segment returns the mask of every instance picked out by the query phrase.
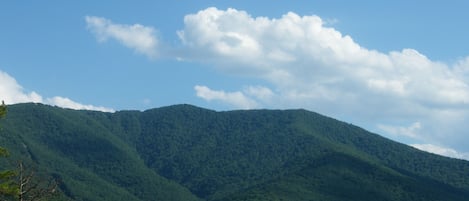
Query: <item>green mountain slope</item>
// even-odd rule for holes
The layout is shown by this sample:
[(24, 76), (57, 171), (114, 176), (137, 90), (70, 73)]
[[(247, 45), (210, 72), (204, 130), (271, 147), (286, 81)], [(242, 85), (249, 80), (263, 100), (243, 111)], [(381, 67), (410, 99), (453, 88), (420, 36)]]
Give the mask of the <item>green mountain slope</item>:
[(72, 199), (81, 200), (198, 200), (187, 189), (174, 182), (167, 180), (145, 166), (144, 162), (134, 148), (117, 136), (112, 127), (107, 127), (104, 123), (97, 121), (99, 115), (106, 116), (110, 114), (68, 110), (41, 105), (25, 104), (8, 107), (9, 111), (6, 121), (2, 122), (3, 128), (1, 135), (4, 140), (15, 141), (6, 146), (10, 151), (21, 155), (12, 158), (30, 159), (29, 163), (33, 163), (51, 174), (58, 175), (62, 183), (61, 187), (65, 194)]
[(301, 169), (268, 182), (253, 187), (249, 189), (220, 200), (287, 200), (291, 201), (300, 200), (327, 200), (342, 201), (365, 200), (381, 200), (385, 201), (402, 200), (420, 200), (424, 201), (429, 200), (463, 200), (467, 199), (467, 191), (460, 190), (440, 182), (412, 174), (401, 174), (388, 169), (379, 165), (374, 165), (355, 157), (341, 153), (331, 153), (315, 160)]
[(11, 161), (20, 159), (61, 180), (61, 191), (65, 197), (75, 200), (465, 200), (469, 195), (469, 162), (426, 153), (368, 132), (358, 127), (304, 110), (258, 110), (217, 112), (188, 105), (179, 105), (143, 111), (124, 111), (113, 113), (69, 110), (37, 104), (19, 104), (10, 106), (7, 118), (1, 121), (0, 142), (12, 152)]

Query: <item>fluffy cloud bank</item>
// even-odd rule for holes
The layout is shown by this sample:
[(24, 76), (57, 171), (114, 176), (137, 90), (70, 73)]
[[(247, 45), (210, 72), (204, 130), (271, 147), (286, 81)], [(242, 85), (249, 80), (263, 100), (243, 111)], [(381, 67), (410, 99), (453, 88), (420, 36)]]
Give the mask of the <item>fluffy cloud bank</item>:
[[(263, 17), (253, 18), (246, 12), (233, 9), (221, 10), (210, 8), (185, 17), (185, 28), (177, 33), (186, 47), (198, 52), (199, 59), (205, 61), (212, 61), (218, 67), (232, 73), (253, 75), (270, 81), (278, 91), (296, 102), (301, 99), (326, 100), (339, 103), (344, 102), (353, 102), (358, 105), (367, 102), (381, 103), (384, 97), (428, 108), (430, 106), (463, 108), (469, 104), (469, 87), (466, 81), (444, 63), (432, 61), (417, 51), (412, 49), (385, 53), (367, 49), (354, 42), (350, 36), (344, 35), (332, 28), (325, 26), (321, 18), (317, 16), (300, 16), (291, 12), (278, 19), (271, 19)], [(458, 67), (459, 71), (463, 71), (464, 67)], [(462, 62), (461, 66), (467, 65)]]
[(42, 96), (35, 92), (25, 92), (22, 86), (11, 76), (4, 72), (0, 71), (0, 100), (4, 100), (6, 104), (10, 104), (30, 102), (47, 104), (60, 107), (65, 108), (80, 110), (92, 110), (108, 112), (112, 112), (115, 110), (108, 108), (102, 107), (98, 107), (91, 105), (84, 105), (73, 101), (67, 98), (62, 97), (58, 96), (53, 97), (44, 99)]
[[(354, 41), (352, 37), (344, 34), (329, 26), (318, 16), (301, 16), (292, 12), (287, 13), (279, 18), (255, 17), (244, 11), (234, 9), (220, 10), (216, 8), (209, 8), (184, 16), (184, 28), (176, 32), (182, 44), (179, 48), (183, 49), (177, 59), (184, 61), (197, 61), (209, 64), (228, 75), (245, 76), (262, 80), (267, 86), (243, 86), (237, 91), (214, 90), (201, 84), (194, 87), (197, 96), (208, 101), (220, 101), (237, 108), (295, 108), (302, 107), (359, 124), (405, 143), (434, 144), (442, 144), (446, 146), (468, 151), (469, 142), (465, 133), (469, 128), (466, 123), (469, 119), (469, 56), (452, 64), (434, 61), (414, 49), (405, 49), (388, 52), (382, 52), (364, 47)], [(87, 17), (88, 26), (101, 41), (110, 38), (118, 40), (124, 45), (141, 53), (150, 52), (157, 52), (157, 39), (151, 31), (129, 31), (134, 29), (139, 30), (156, 30), (142, 25), (127, 25), (115, 24), (103, 18)], [(137, 38), (146, 38), (147, 43), (137, 43)]]

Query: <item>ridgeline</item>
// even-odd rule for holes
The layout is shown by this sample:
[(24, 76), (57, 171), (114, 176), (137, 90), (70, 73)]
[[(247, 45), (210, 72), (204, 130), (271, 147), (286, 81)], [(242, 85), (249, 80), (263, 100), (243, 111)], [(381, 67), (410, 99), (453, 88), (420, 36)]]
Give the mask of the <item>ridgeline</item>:
[(390, 140), (350, 124), (304, 110), (251, 110), (218, 112), (189, 105), (178, 105), (142, 111), (123, 111), (112, 113), (72, 110), (38, 104), (19, 104), (8, 106), (8, 116), (0, 121), (0, 146), (7, 148), (11, 154), (10, 159), (2, 159), (1, 165), (8, 166), (10, 161), (22, 160), (39, 171), (58, 180), (60, 193), (58, 200), (130, 201), (135, 200), (221, 200), (320, 200), (324, 201), (371, 200), (466, 200), (469, 196), (469, 162), (430, 154)]

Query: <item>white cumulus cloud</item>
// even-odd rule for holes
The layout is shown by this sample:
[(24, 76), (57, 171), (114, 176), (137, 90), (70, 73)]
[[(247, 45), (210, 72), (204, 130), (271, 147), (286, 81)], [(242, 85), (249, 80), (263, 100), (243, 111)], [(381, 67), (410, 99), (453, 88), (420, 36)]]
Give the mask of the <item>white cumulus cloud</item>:
[(0, 72), (0, 99), (5, 101), (7, 103), (33, 102), (38, 103), (43, 102), (42, 97), (38, 94), (35, 92), (26, 93), (21, 85), (19, 85), (15, 79), (6, 73), (1, 71)]
[(110, 39), (114, 39), (118, 41), (125, 46), (132, 49), (141, 54), (143, 54), (151, 58), (157, 57), (157, 49), (159, 41), (156, 35), (156, 31), (154, 28), (145, 26), (138, 24), (131, 25), (119, 24), (114, 23), (110, 20), (101, 17), (91, 16), (86, 16), (85, 19), (89, 30), (93, 32), (96, 36), (99, 42), (104, 42)]
[[(368, 95), (375, 96), (382, 94), (390, 95), (397, 100), (403, 99), (423, 104), (425, 103), (442, 105), (469, 104), (469, 87), (466, 81), (457, 78), (450, 68), (442, 63), (431, 61), (416, 50), (410, 49), (385, 53), (367, 49), (354, 42), (350, 36), (344, 35), (335, 29), (325, 26), (323, 20), (317, 16), (300, 16), (291, 12), (277, 19), (271, 19), (263, 17), (252, 17), (246, 12), (233, 9), (221, 10), (214, 8), (209, 8), (187, 16), (184, 18), (185, 28), (177, 33), (183, 43), (189, 48), (198, 52), (198, 59), (212, 61), (221, 69), (228, 68), (230, 73), (244, 73), (268, 80), (279, 88), (285, 93), (294, 89), (300, 93), (314, 97), (337, 101), (350, 92), (362, 96)], [(319, 88), (330, 93), (315, 94)]]
[(52, 98), (48, 98), (44, 99), (42, 96), (35, 92), (26, 92), (20, 84), (16, 80), (8, 74), (4, 72), (0, 71), (0, 100), (3, 100), (7, 104), (25, 103), (28, 102), (40, 103), (57, 106), (59, 107), (80, 110), (92, 110), (108, 112), (113, 112), (114, 110), (109, 108), (103, 107), (99, 107), (91, 105), (86, 105), (78, 103), (73, 101), (68, 98), (57, 96)]

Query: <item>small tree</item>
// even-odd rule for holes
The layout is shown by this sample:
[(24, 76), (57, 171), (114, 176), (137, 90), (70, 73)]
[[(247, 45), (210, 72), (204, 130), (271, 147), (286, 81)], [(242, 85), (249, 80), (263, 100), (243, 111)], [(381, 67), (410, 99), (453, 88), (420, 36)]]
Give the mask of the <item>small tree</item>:
[(19, 191), (17, 195), (19, 201), (37, 201), (42, 200), (48, 198), (56, 193), (56, 191), (58, 184), (56, 180), (52, 179), (45, 179), (36, 175), (36, 171), (27, 169), (21, 161), (18, 165), (17, 186)]
[(7, 108), (3, 100), (2, 103), (0, 106), (0, 118), (4, 118), (2, 117), (6, 116), (7, 110)]

